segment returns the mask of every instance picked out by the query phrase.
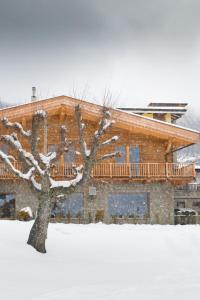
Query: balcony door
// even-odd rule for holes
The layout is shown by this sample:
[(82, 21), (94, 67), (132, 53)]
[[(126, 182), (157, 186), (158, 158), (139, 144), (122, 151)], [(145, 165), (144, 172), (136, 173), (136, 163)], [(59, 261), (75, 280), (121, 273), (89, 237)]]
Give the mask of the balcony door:
[(132, 163), (139, 163), (140, 161), (140, 151), (139, 146), (130, 146), (129, 151), (129, 162)]
[(139, 163), (140, 161), (140, 151), (139, 146), (132, 146), (128, 147), (128, 146), (123, 145), (115, 148), (115, 151), (117, 151), (121, 153), (121, 156), (115, 158), (116, 163), (127, 163), (125, 162), (134, 163)]
[(131, 177), (135, 177), (139, 176), (140, 170), (140, 165), (139, 167), (140, 159), (140, 151), (139, 146), (130, 146), (129, 151), (129, 163), (131, 163), (130, 172)]

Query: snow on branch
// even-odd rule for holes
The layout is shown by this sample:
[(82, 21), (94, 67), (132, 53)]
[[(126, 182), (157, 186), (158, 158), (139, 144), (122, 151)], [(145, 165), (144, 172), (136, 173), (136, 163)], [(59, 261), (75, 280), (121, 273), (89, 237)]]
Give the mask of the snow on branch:
[(74, 187), (82, 180), (83, 176), (83, 172), (82, 171), (83, 167), (82, 165), (76, 168), (75, 169), (76, 173), (76, 177), (74, 179), (70, 180), (56, 181), (51, 178), (50, 179), (51, 185), (51, 189), (58, 188), (67, 188)]
[(23, 149), (22, 146), (17, 137), (17, 134), (14, 133), (10, 135), (4, 135), (0, 137), (1, 141), (2, 140), (11, 146), (16, 152), (20, 154), (20, 156), (30, 167), (30, 165), (34, 167), (38, 172), (41, 176), (42, 174), (43, 176), (44, 172), (40, 167), (38, 162), (31, 153), (28, 152)]
[(44, 110), (38, 110), (33, 114), (36, 116), (44, 118), (48, 115), (47, 114)]
[(30, 179), (32, 184), (35, 189), (35, 190), (40, 191), (41, 191), (41, 184), (39, 183), (35, 180), (35, 176), (31, 176), (31, 178)]
[(8, 120), (5, 116), (3, 119), (1, 119), (3, 125), (7, 128), (12, 128), (19, 132), (22, 136), (29, 138), (31, 136), (31, 132), (30, 130), (26, 131), (23, 128), (21, 124), (17, 122), (13, 123), (12, 123), (9, 121)]
[(84, 133), (85, 125), (82, 119), (80, 104), (75, 107), (75, 113), (78, 127), (80, 142), (80, 147), (81, 153), (83, 157), (84, 161), (85, 160), (90, 156), (91, 152), (87, 147), (87, 145), (84, 139)]
[(57, 155), (56, 152), (50, 152), (46, 155), (45, 155), (41, 153), (39, 155), (41, 161), (48, 169), (50, 166), (51, 162), (55, 159)]
[(112, 158), (119, 157), (121, 156), (121, 152), (115, 151), (117, 152), (109, 153), (104, 155), (99, 158), (98, 158), (94, 161), (97, 163), (104, 160)]
[(45, 127), (45, 123), (47, 120), (47, 113), (43, 110), (38, 110), (33, 114), (32, 119), (32, 131), (30, 145), (31, 143), (31, 152), (38, 160), (40, 159), (38, 153), (37, 149), (39, 140), (39, 132), (40, 128), (44, 125)]
[(103, 116), (99, 123), (99, 129), (95, 132), (95, 136), (98, 140), (105, 132), (105, 131), (112, 126), (115, 122), (114, 120), (110, 120), (111, 115), (109, 111), (107, 110), (103, 110)]
[(119, 138), (118, 136), (113, 136), (113, 137), (107, 140), (100, 144), (102, 145), (99, 146), (106, 146), (112, 143), (117, 141)]
[(16, 176), (21, 178), (22, 179), (26, 180), (30, 180), (30, 179), (35, 171), (35, 168), (33, 167), (30, 168), (28, 172), (24, 174), (25, 173), (23, 173), (19, 170), (17, 170), (11, 162), (8, 155), (7, 155), (2, 151), (0, 149), (0, 157), (5, 163), (8, 167), (11, 172), (12, 173), (16, 175)]
[(89, 157), (91, 152), (91, 150), (87, 148), (87, 145), (85, 141), (83, 142), (84, 148), (84, 153), (86, 157)]

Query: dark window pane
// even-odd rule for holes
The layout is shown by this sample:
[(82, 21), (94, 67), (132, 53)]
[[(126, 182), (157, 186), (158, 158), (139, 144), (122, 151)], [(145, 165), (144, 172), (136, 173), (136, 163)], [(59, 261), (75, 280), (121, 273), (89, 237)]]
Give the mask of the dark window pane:
[(193, 207), (198, 208), (200, 208), (200, 201), (196, 200), (194, 200), (193, 203)]
[(15, 206), (15, 198), (14, 194), (0, 194), (0, 218), (9, 218), (14, 216)]
[(49, 145), (48, 146), (48, 152), (56, 152), (57, 150), (57, 146), (55, 144), (51, 144)]
[(0, 145), (0, 150), (6, 154), (8, 154), (9, 150), (9, 149), (8, 145)]
[(148, 204), (148, 193), (134, 193), (136, 194), (130, 193), (121, 193), (119, 194), (110, 194), (108, 198), (108, 206), (109, 214), (112, 216), (143, 216), (149, 213)]
[(70, 144), (68, 152), (64, 153), (64, 159), (65, 163), (73, 163), (75, 159), (75, 148), (72, 144), (71, 146)]
[(121, 154), (121, 156), (117, 157), (115, 157), (116, 164), (117, 163), (125, 163), (126, 157), (126, 147), (124, 146), (117, 146), (119, 147), (115, 147), (115, 151), (120, 152)]
[(139, 147), (137, 146), (130, 146), (130, 163), (139, 163), (140, 161), (140, 154)]
[(54, 216), (58, 216), (65, 217), (69, 214), (74, 217), (75, 217), (81, 213), (82, 213), (83, 209), (83, 194), (81, 193), (74, 193), (69, 196), (65, 198), (66, 199), (61, 201), (63, 202), (60, 202), (56, 203), (56, 204), (52, 211), (52, 215)]
[(185, 208), (185, 201), (177, 201), (177, 207), (180, 208)]

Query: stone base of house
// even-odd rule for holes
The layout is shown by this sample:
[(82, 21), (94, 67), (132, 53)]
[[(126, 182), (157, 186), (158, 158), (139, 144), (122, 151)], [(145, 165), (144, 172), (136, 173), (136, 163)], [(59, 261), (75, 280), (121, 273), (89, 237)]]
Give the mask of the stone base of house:
[[(101, 221), (108, 224), (112, 223), (149, 224), (174, 224), (174, 187), (169, 183), (118, 183), (111, 184), (106, 182), (92, 182), (91, 184), (83, 189), (77, 192), (82, 195), (83, 203), (82, 212), (75, 217), (68, 214), (64, 217), (55, 215), (52, 221), (56, 221), (80, 223), (85, 223)], [(30, 206), (35, 216), (38, 204), (36, 196), (30, 189), (27, 183), (19, 183), (19, 181), (12, 182), (4, 180), (0, 182), (0, 194), (14, 194), (15, 200), (15, 210), (17, 213), (22, 207)], [(123, 206), (123, 199), (131, 199), (134, 198), (138, 204), (134, 213), (129, 214), (123, 213), (124, 208), (122, 207), (122, 215), (118, 209), (119, 202)], [(115, 199), (118, 199), (116, 203), (115, 205)], [(126, 208), (127, 211), (130, 208)]]

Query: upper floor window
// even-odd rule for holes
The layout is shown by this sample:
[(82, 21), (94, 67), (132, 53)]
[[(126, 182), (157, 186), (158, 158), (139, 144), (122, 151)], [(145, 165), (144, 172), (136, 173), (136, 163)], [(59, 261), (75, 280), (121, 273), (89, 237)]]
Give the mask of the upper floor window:
[(49, 144), (48, 147), (48, 152), (56, 152), (57, 150), (57, 146), (54, 144)]
[(0, 150), (6, 154), (8, 154), (9, 150), (9, 149), (8, 145), (3, 144), (1, 145), (0, 146)]
[(117, 157), (115, 157), (115, 162), (118, 163), (125, 163), (126, 159), (126, 148), (123, 144), (122, 146), (119, 146), (115, 147), (115, 151), (120, 152), (121, 154), (121, 156)]
[[(128, 161), (131, 163), (139, 163), (140, 161), (140, 150), (139, 146), (130, 146), (128, 149), (130, 150), (126, 150), (126, 146), (124, 145), (120, 146), (117, 146), (115, 149), (115, 151), (117, 151), (121, 153), (121, 155), (120, 157), (116, 157), (115, 160), (118, 163), (125, 163), (126, 161), (126, 157), (128, 157)], [(126, 153), (126, 151), (129, 151), (129, 153)]]
[(130, 146), (129, 151), (129, 162), (132, 163), (139, 163), (140, 161), (140, 151), (139, 146)]
[(75, 149), (74, 145), (70, 145), (68, 148), (68, 151), (64, 153), (64, 162), (67, 163), (73, 163), (75, 160)]

